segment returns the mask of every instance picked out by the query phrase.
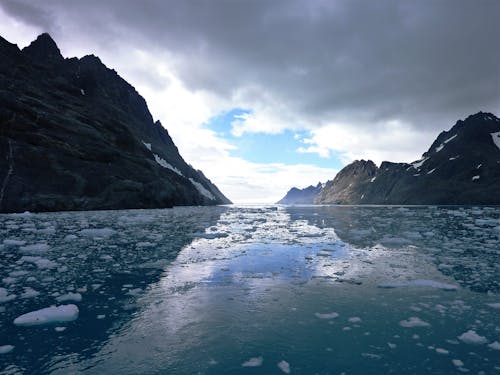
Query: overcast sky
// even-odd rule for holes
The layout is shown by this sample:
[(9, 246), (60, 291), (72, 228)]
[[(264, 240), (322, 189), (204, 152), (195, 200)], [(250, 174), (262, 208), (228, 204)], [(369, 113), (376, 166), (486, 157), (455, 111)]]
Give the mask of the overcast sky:
[(440, 131), (450, 128), (457, 120), (480, 110), (500, 114), (500, 0), (428, 0), (414, 1), (354, 0), (338, 1), (250, 0), (162, 1), (88, 0), (84, 1), (50, 0), (40, 1), (0, 0), (0, 35), (23, 48), (41, 32), (50, 32), (66, 58), (94, 53), (127, 80), (145, 97), (154, 118), (160, 120), (170, 133), (185, 159), (212, 179), (230, 199), (236, 202), (276, 201), (292, 186), (303, 187), (333, 178), (337, 170), (354, 159), (415, 161), (430, 145)]

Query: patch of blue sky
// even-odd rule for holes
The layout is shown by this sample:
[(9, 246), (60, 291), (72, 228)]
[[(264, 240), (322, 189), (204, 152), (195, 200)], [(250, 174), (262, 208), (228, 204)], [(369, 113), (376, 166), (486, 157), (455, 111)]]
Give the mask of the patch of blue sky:
[(236, 147), (236, 149), (230, 151), (232, 156), (239, 157), (251, 162), (262, 164), (273, 163), (282, 163), (287, 165), (302, 164), (314, 165), (320, 167), (341, 169), (343, 165), (339, 158), (338, 154), (332, 153), (329, 158), (320, 157), (317, 153), (301, 153), (297, 151), (298, 148), (307, 146), (301, 141), (305, 138), (309, 138), (309, 132), (305, 131), (296, 131), (286, 130), (278, 134), (252, 133), (247, 132), (240, 136), (234, 136), (231, 131), (232, 129), (232, 123), (238, 120), (238, 116), (252, 112), (249, 110), (239, 108), (235, 108), (230, 111), (221, 113), (208, 121), (204, 126), (216, 132), (218, 136)]

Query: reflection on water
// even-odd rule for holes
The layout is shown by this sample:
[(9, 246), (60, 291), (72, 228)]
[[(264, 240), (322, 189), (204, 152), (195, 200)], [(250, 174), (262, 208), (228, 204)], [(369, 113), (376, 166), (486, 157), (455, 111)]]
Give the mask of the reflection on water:
[[(493, 372), (499, 370), (500, 331), (498, 313), (500, 208), (373, 207), (203, 207), (165, 210), (17, 216), (3, 215), (0, 220), (5, 224), (2, 269), (9, 279), (3, 281), (7, 294), (17, 298), (3, 302), (0, 314), (3, 345), (16, 345), (12, 352), (0, 355), (1, 367), (9, 372), (47, 373), (194, 374), (296, 373), (300, 374), (367, 373), (449, 373), (454, 371)], [(60, 325), (68, 328), (57, 333), (53, 327), (22, 328), (11, 325), (16, 315), (53, 304), (58, 295), (78, 291), (82, 296), (78, 321)], [(50, 247), (41, 254), (31, 254), (58, 264), (45, 270), (22, 259), (27, 244), (45, 243)], [(21, 298), (27, 286), (41, 292), (37, 297)], [(87, 228), (109, 229), (93, 232)]]

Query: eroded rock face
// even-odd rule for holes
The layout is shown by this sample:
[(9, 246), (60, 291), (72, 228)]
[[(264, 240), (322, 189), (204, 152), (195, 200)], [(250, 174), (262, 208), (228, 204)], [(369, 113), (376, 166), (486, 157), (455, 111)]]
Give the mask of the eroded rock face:
[(342, 169), (332, 181), (327, 182), (316, 198), (315, 203), (322, 204), (500, 204), (500, 120), (493, 114), (480, 112), (457, 122), (450, 130), (441, 133), (421, 159), (412, 163), (399, 163), (383, 162), (378, 169), (371, 161), (356, 161)]
[(208, 205), (231, 203), (200, 171), (195, 170), (183, 160), (167, 131), (158, 121), (154, 122), (145, 101), (136, 90), (113, 70), (109, 69), (95, 56), (66, 59), (62, 57), (56, 44), (48, 34), (42, 34), (29, 46), (21, 50), (0, 37), (0, 212), (148, 208), (159, 208), (177, 205)]

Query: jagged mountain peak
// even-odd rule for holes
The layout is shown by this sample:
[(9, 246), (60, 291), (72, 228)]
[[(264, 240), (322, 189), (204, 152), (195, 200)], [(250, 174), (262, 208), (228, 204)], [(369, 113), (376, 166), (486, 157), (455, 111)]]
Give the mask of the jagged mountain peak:
[(64, 59), (56, 43), (48, 33), (42, 33), (28, 46), (21, 51), (32, 59), (37, 62), (44, 63), (51, 61), (59, 61)]

